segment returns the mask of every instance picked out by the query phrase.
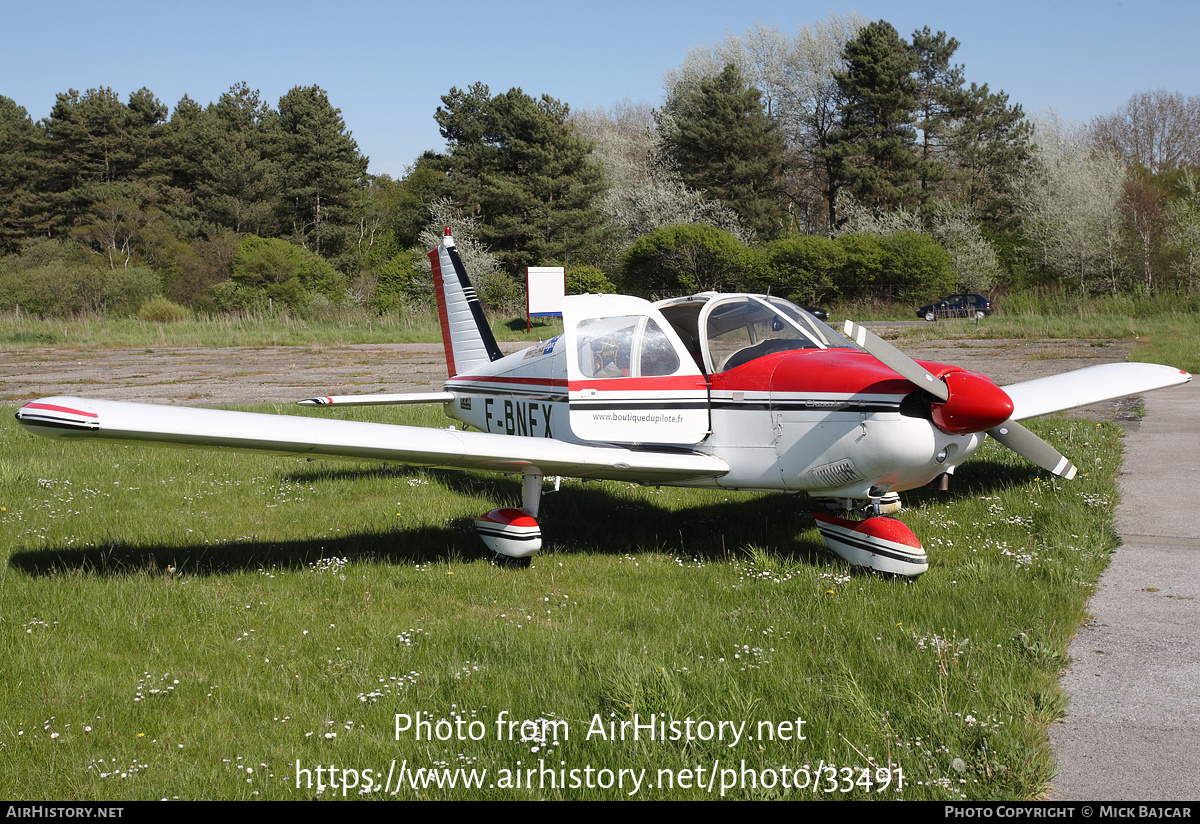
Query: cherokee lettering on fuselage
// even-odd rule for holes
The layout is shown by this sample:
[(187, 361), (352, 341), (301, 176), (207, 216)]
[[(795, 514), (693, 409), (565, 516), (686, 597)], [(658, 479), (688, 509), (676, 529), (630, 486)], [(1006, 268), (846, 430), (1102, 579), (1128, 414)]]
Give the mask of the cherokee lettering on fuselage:
[(552, 404), (506, 399), (485, 398), (484, 416), (486, 431), (514, 435), (554, 438), (551, 428)]

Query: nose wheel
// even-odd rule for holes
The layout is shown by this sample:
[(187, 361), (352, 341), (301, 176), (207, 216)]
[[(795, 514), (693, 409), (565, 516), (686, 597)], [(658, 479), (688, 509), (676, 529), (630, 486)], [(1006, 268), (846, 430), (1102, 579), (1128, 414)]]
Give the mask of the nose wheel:
[(928, 559), (923, 547), (912, 531), (900, 521), (891, 517), (878, 516), (856, 521), (822, 513), (814, 513), (818, 528), (825, 543), (831, 550), (850, 563), (890, 574), (915, 577), (928, 570)]

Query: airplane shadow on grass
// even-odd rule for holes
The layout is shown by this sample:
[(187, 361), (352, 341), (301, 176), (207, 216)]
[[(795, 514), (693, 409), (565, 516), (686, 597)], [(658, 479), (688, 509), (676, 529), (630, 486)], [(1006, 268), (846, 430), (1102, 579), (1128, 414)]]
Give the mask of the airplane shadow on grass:
[[(752, 496), (729, 492), (727, 501), (671, 510), (639, 496), (629, 497), (600, 484), (567, 481), (559, 491), (544, 493), (539, 516), (544, 542), (543, 553), (588, 554), (658, 553), (708, 562), (728, 562), (747, 555), (747, 547), (757, 546), (776, 556), (815, 566), (844, 565), (821, 542), (810, 514), (818, 508), (811, 499), (781, 492)], [(278, 541), (233, 540), (211, 544), (110, 542), (90, 548), (66, 547), (13, 551), (8, 565), (33, 576), (76, 574), (107, 576), (136, 574), (215, 575), (262, 569), (301, 569), (328, 558), (382, 561), (399, 564), (455, 561), (490, 561), (495, 557), (480, 543), (470, 517), (413, 529), (368, 529), (356, 534)], [(457, 471), (384, 467), (368, 469), (322, 469), (283, 475), (286, 480), (316, 485), (325, 480), (345, 481), (385, 474), (391, 477), (423, 476), (459, 494), (487, 497), (496, 506), (519, 506), (520, 483), (515, 476), (487, 476)], [(976, 459), (952, 481), (949, 493), (928, 488), (904, 493), (908, 506), (955, 501), (1029, 483), (1039, 472), (1034, 468)]]

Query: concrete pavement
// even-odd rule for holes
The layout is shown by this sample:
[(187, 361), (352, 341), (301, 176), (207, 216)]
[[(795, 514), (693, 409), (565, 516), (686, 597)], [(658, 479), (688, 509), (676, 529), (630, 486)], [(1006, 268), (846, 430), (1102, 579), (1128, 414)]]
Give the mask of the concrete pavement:
[(1145, 395), (1145, 416), (1138, 427), (1126, 434), (1117, 523), (1122, 542), (1089, 605), (1093, 619), (1081, 629), (1070, 648), (1072, 662), (1062, 682), (1070, 698), (1064, 722), (1051, 729), (1050, 742), (1059, 766), (1049, 797), (1067, 800), (1200, 800), (1200, 507), (1194, 497), (1200, 489), (1200, 378), (1186, 385)]

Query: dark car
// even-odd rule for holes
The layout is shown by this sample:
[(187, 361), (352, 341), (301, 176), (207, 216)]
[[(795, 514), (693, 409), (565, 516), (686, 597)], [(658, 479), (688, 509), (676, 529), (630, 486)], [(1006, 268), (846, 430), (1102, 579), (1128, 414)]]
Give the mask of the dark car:
[(978, 294), (961, 293), (949, 295), (935, 303), (921, 307), (916, 312), (917, 316), (929, 321), (933, 321), (939, 318), (964, 317), (971, 317), (981, 319), (992, 314), (994, 310), (994, 304), (987, 298)]
[(827, 311), (821, 308), (809, 306), (802, 306), (801, 308), (818, 318), (820, 320), (824, 322), (828, 321), (829, 316)]

